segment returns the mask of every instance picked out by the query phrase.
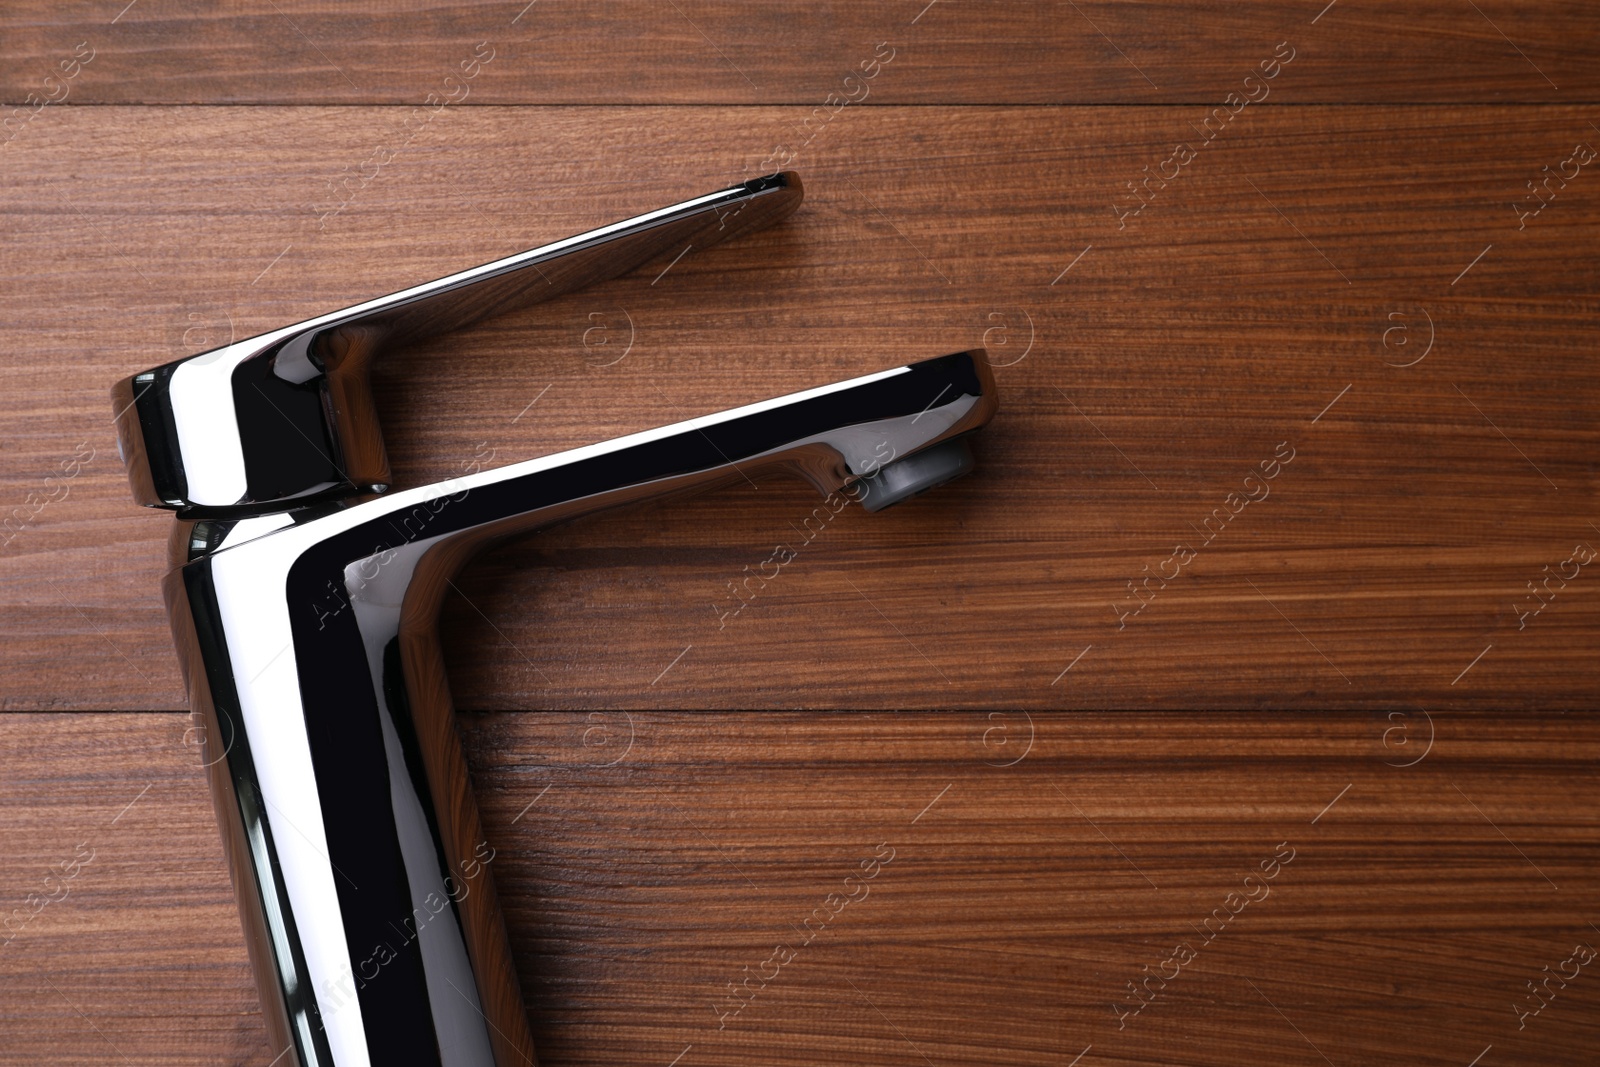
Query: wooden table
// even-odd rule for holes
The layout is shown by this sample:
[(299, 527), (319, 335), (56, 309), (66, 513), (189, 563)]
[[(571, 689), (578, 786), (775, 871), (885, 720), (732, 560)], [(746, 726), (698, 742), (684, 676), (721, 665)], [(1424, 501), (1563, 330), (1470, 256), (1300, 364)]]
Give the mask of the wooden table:
[[(544, 1064), (1591, 1064), (1600, 1034), (1600, 979), (1578, 946), (1600, 946), (1597, 647), (1600, 643), (1595, 411), (1600, 397), (1600, 37), (1592, 4), (1476, 2), (990, 3), (443, 3), (410, 14), (273, 0), (208, 10), (116, 1), (12, 4), (0, 16), (4, 433), (0, 448), (0, 883), (0, 1064), (270, 1063), (158, 591), (169, 518), (130, 505), (109, 420), (108, 386), (131, 372), (722, 186), (782, 163), (803, 173), (808, 202), (781, 227), (396, 355), (375, 382), (399, 485), (447, 477), (473, 456), (507, 463), (945, 352), (986, 345), (1002, 396), (972, 477), (877, 516), (850, 507), (808, 534), (815, 494), (800, 483), (762, 482), (574, 524), (483, 557), (447, 608), (447, 660)], [(741, 610), (728, 589), (780, 544), (799, 554)], [(877, 857), (869, 895), (840, 906), (842, 878)], [(51, 872), (70, 892), (34, 913)]]

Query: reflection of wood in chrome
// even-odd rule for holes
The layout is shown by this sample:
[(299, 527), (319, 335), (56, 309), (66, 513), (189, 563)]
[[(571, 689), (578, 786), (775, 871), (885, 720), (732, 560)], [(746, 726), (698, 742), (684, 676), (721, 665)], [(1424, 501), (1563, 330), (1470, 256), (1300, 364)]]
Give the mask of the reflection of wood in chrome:
[[(467, 871), (486, 838), (456, 724), (438, 631), (440, 608), (463, 564), (498, 533), (516, 527), (514, 518), (441, 542), (419, 560), (406, 596), (398, 637), (406, 693), (447, 868)], [(472, 962), (480, 1009), (490, 1024), (490, 1040), (498, 1063), (534, 1062), (534, 1046), (491, 867), (484, 860), (476, 889), (456, 903), (456, 913)]]

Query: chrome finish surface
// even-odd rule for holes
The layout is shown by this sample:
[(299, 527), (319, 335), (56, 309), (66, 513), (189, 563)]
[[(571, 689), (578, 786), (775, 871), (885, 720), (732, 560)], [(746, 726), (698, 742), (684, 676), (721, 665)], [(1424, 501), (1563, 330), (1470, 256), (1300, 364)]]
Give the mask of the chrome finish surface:
[(138, 502), (198, 516), (248, 514), (385, 490), (391, 478), (366, 383), (371, 362), (382, 350), (447, 332), (512, 309), (552, 298), (625, 272), (665, 252), (705, 248), (731, 236), (766, 226), (796, 209), (803, 194), (797, 175), (782, 173), (755, 180), (159, 367), (125, 380), (114, 389), (122, 451)]
[[(341, 463), (378, 432), (364, 390), (365, 362), (378, 345), (475, 319), (558, 288), (620, 273), (653, 256), (775, 221), (799, 203), (798, 179), (776, 175), (130, 378), (113, 391), (118, 407), (134, 406), (121, 431), (131, 479), (142, 501), (181, 510), (165, 592), (193, 708), (206, 722), (206, 758), (268, 1025), (285, 1064), (349, 1067), (395, 1063), (467, 1067), (533, 1063), (532, 1041), (491, 877), (495, 849), (484, 839), (454, 727), (435, 624), (449, 581), (471, 555), (490, 543), (609, 508), (779, 469), (802, 476), (825, 494), (845, 488), (874, 511), (971, 469), (965, 436), (988, 422), (996, 407), (994, 385), (981, 350), (932, 359), (429, 486), (373, 497), (379, 467), (357, 476)], [(238, 400), (257, 388), (311, 396), (294, 427), (255, 421)], [(263, 456), (309, 426), (325, 433), (326, 455), (292, 452), (271, 479), (260, 475)], [(525, 292), (536, 263), (551, 274)]]
[(969, 444), (964, 438), (952, 438), (926, 448), (916, 454), (889, 464), (862, 479), (861, 503), (868, 512), (875, 512), (944, 484), (971, 471), (976, 466)]

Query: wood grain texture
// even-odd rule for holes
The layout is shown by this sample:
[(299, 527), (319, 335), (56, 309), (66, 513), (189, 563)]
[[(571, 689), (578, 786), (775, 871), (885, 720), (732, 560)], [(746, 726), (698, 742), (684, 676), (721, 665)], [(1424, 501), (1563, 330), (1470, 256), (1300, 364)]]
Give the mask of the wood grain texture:
[[(1579, 943), (1596, 945), (1600, 724), (1594, 717), (1166, 714), (636, 714), (464, 715), (463, 730), (543, 1063), (649, 1067), (760, 1063), (1025, 1065), (1110, 1064), (1358, 1063), (1460, 1067), (1493, 1046), (1481, 1064), (1588, 1065), (1600, 1032), (1600, 984), (1587, 967), (1519, 1030), (1514, 1006)], [(179, 714), (0, 716), (0, 902), (8, 916), (81, 841), (94, 856), (0, 953), (0, 1064), (268, 1064), (275, 1052), (264, 1040), (203, 777)], [(1161, 966), (1185, 942), (1197, 957), (1120, 1029), (1113, 1005), (1133, 1006), (1125, 986)], [(733, 1015), (726, 987), (760, 971), (742, 1009)], [(1202, 923), (1223, 906), (1239, 910), (1205, 942)], [(891, 857), (863, 882), (844, 883), (871, 856)], [(1261, 862), (1293, 853), (1269, 880)], [(773, 977), (776, 946), (793, 953)]]
[[(977, 440), (980, 470), (957, 485), (873, 517), (854, 509), (807, 523), (819, 500), (798, 481), (748, 485), (555, 530), (478, 563), (447, 610), (454, 689), (463, 708), (673, 706), (1588, 706), (1595, 696), (1600, 602), (1588, 571), (1543, 586), (1581, 544), (1600, 545), (1595, 494), (1600, 188), (1585, 170), (1520, 232), (1513, 204), (1524, 183), (1595, 135), (1581, 108), (1248, 108), (1136, 216), (1125, 183), (1163, 160), (1207, 113), (1189, 108), (847, 108), (801, 160), (810, 199), (778, 228), (428, 344), (377, 366), (376, 389), (399, 485), (449, 478), (473, 458), (508, 462), (983, 343), (998, 362), (1001, 414)], [(394, 120), (385, 110), (65, 108), (15, 143), (5, 273), (13, 279), (0, 341), (16, 358), (5, 399), (4, 491), (20, 512), (79, 445), (94, 457), (0, 554), (0, 652), (11, 707), (182, 707), (157, 586), (168, 520), (129, 508), (108, 419), (105, 383), (223, 338), (244, 336), (722, 185), (757, 162), (786, 120), (774, 109), (453, 110), (319, 228), (319, 178), (360, 155)], [(781, 542), (800, 556), (769, 581), (748, 583)], [(1146, 576), (1173, 573), (1176, 545), (1198, 554), (1165, 588)], [(1293, 452), (1271, 481), (1244, 479)]]
[[(542, 1064), (672, 1064), (1590, 1064), (1600, 1016), (1588, 966), (1533, 1017), (1527, 988), (1600, 939), (1594, 766), (1600, 739), (1600, 692), (1600, 577), (1546, 578), (1600, 538), (1596, 485), (1600, 176), (1554, 178), (1579, 144), (1600, 145), (1600, 45), (1591, 4), (1484, 0), (1015, 4), (439, 3), (420, 11), (279, 1), (205, 5), (69, 2), (0, 11), (0, 696), (0, 742), (0, 964), (0, 1065), (272, 1063), (239, 926), (158, 592), (169, 519), (132, 508), (116, 454), (106, 390), (125, 374), (788, 165), (806, 178), (808, 202), (779, 228), (402, 353), (377, 367), (377, 399), (400, 486), (530, 457), (978, 344), (992, 351), (1002, 404), (968, 479), (879, 515), (829, 511), (799, 482), (739, 486), (555, 529), (478, 560), (444, 608), (447, 668)], [(1169, 969), (1180, 942), (1197, 953), (1136, 1015), (1128, 984)], [(1262, 100), (1224, 118), (1229, 93), (1257, 93), (1282, 41), (1294, 52)], [(1183, 544), (1195, 552), (1179, 577), (1129, 593)], [(777, 575), (734, 591), (783, 543), (800, 551)], [(1292, 848), (1261, 901), (1242, 880)], [(959, 708), (892, 715), (784, 709)]]
[(1591, 5), (1577, 0), (1384, 3), (1380, 0), (1205, 0), (1188, 3), (1123, 0), (1017, 4), (998, 0), (896, 0), (890, 3), (791, 4), (776, 0), (631, 0), (601, 5), (556, 0), (430, 3), (422, 9), (400, 4), (330, 4), (316, 0), (243, 0), (225, 5), (27, 0), (0, 12), (0, 99), (17, 104), (62, 94), (50, 77), (80, 43), (95, 57), (66, 87), (68, 101), (94, 103), (421, 104), (428, 93), (455, 91), (445, 81), (480, 41), (491, 44), (496, 58), (470, 89), (469, 102), (492, 104), (823, 104), (828, 93), (855, 91), (842, 83), (884, 41), (896, 50), (892, 76), (873, 86), (869, 101), (902, 104), (1215, 102), (1284, 39), (1306, 48), (1308, 59), (1285, 94), (1296, 102), (1576, 102), (1594, 100), (1600, 87), (1600, 46)]

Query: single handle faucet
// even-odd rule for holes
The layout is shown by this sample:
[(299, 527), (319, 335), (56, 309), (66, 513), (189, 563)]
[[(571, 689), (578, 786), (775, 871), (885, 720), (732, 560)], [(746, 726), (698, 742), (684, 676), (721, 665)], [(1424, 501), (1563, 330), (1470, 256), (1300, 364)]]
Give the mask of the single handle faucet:
[(801, 180), (790, 171), (761, 178), (134, 375), (113, 387), (120, 449), (138, 502), (177, 511), (164, 592), (192, 711), (203, 721), (208, 773), (276, 1064), (310, 1067), (510, 1067), (534, 1064), (533, 1042), (490, 870), (495, 851), (484, 834), (456, 729), (437, 629), (441, 601), (465, 561), (489, 544), (610, 508), (781, 468), (876, 511), (971, 470), (966, 437), (993, 417), (996, 390), (982, 349), (927, 360), (420, 488), (395, 492), (368, 382), (378, 351), (445, 332), (782, 220), (800, 205)]

